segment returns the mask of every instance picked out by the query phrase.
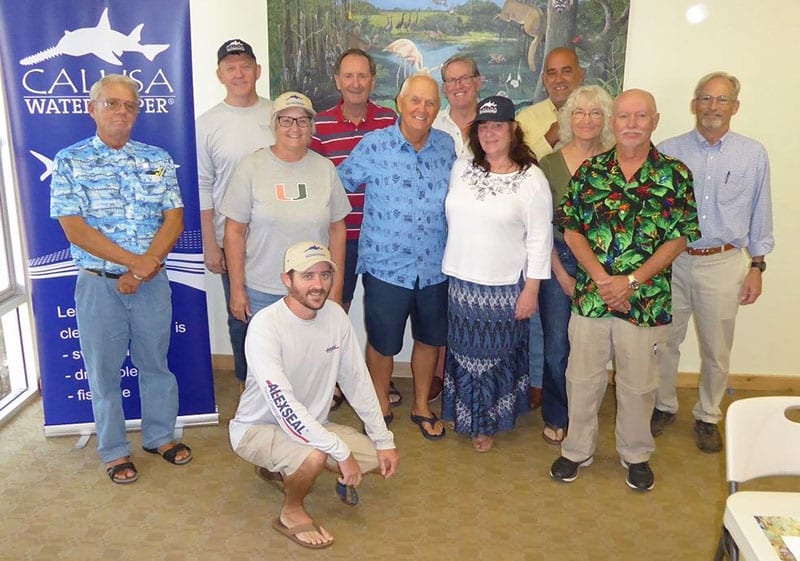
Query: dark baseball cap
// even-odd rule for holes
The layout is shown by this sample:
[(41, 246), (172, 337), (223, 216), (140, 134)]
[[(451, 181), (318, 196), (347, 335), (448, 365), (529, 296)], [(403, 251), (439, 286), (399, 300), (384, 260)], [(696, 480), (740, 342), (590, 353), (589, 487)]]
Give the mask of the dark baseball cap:
[(513, 101), (507, 97), (501, 96), (491, 96), (482, 100), (478, 103), (475, 121), (480, 122), (489, 121), (502, 122), (515, 120), (515, 110)]
[(217, 53), (218, 63), (227, 56), (233, 54), (243, 54), (248, 56), (255, 60), (256, 58), (252, 48), (249, 44), (239, 39), (231, 39), (222, 44)]

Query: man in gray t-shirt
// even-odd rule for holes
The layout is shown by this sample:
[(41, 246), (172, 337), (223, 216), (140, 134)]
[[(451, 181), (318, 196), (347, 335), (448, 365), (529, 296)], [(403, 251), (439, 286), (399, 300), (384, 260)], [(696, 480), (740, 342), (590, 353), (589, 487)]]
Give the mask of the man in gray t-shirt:
[[(223, 250), (224, 218), (217, 210), (234, 169), (244, 157), (260, 148), (268, 147), (275, 141), (270, 126), (273, 102), (256, 94), (256, 83), (260, 76), (261, 70), (250, 45), (238, 39), (232, 39), (225, 42), (218, 51), (217, 77), (227, 90), (225, 99), (200, 116), (196, 122), (196, 140), (198, 163), (198, 182), (205, 265), (211, 273), (221, 274), (226, 304), (229, 300), (229, 282), (225, 257)], [(246, 375), (246, 364), (244, 354), (244, 341), (246, 325), (228, 313), (229, 333), (233, 352), (236, 376), (242, 389)]]

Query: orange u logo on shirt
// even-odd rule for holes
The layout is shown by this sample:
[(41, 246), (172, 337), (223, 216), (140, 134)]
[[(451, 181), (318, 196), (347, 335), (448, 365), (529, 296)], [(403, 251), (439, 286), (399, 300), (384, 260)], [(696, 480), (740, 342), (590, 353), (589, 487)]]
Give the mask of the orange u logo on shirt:
[(297, 183), (297, 196), (292, 196), (288, 193), (284, 184), (279, 183), (275, 185), (275, 192), (277, 200), (282, 201), (299, 201), (308, 198), (306, 183)]

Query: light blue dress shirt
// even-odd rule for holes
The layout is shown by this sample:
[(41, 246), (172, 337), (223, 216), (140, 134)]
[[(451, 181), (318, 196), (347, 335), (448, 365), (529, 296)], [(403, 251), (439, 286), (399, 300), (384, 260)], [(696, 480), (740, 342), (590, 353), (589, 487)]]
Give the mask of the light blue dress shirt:
[(689, 245), (695, 248), (709, 248), (731, 244), (739, 248), (747, 248), (752, 257), (767, 255), (774, 248), (769, 164), (767, 152), (759, 142), (730, 131), (716, 144), (712, 145), (695, 129), (689, 132), (662, 142), (657, 148), (664, 153), (676, 157), (685, 163), (693, 173), (695, 197), (697, 204), (701, 238)]

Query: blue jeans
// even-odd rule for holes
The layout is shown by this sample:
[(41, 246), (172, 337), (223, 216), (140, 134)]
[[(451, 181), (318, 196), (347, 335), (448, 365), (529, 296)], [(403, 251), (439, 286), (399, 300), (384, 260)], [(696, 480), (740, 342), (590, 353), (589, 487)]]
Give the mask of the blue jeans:
[(130, 444), (126, 439), (125, 423), (120, 386), (120, 370), (129, 348), (132, 361), (137, 368), (141, 408), (142, 446), (153, 449), (172, 441), (178, 410), (178, 388), (175, 376), (168, 370), (167, 353), (170, 341), (172, 317), (171, 290), (166, 272), (162, 269), (152, 280), (141, 283), (135, 294), (122, 294), (117, 291), (117, 280), (100, 277), (84, 271), (79, 272), (75, 290), (77, 324), (92, 397), (92, 405), (98, 439), (98, 452), (102, 461), (107, 462), (130, 455)]
[(543, 328), (540, 316), (540, 311), (538, 310), (529, 320), (530, 333), (529, 334), (529, 367), (530, 387), (538, 388), (542, 388), (543, 380), (544, 355), (543, 344)]
[(274, 294), (262, 292), (245, 286), (246, 292), (248, 297), (251, 314), (251, 318), (259, 311), (280, 300), (286, 295), (284, 294)]
[[(553, 278), (542, 281), (539, 293), (539, 311), (542, 321), (544, 337), (544, 352), (542, 416), (545, 423), (560, 427), (568, 427), (568, 412), (565, 374), (570, 350), (568, 331), (570, 316), (571, 299), (564, 293), (557, 279)], [(553, 243), (561, 262), (568, 274), (574, 277), (577, 271), (577, 260), (562, 239), (556, 239)]]
[(227, 324), (234, 360), (235, 376), (240, 382), (244, 382), (246, 378), (247, 370), (246, 360), (244, 350), (244, 346), (247, 324), (237, 319), (230, 311), (230, 281), (227, 272), (221, 274), (222, 283), (228, 317)]

